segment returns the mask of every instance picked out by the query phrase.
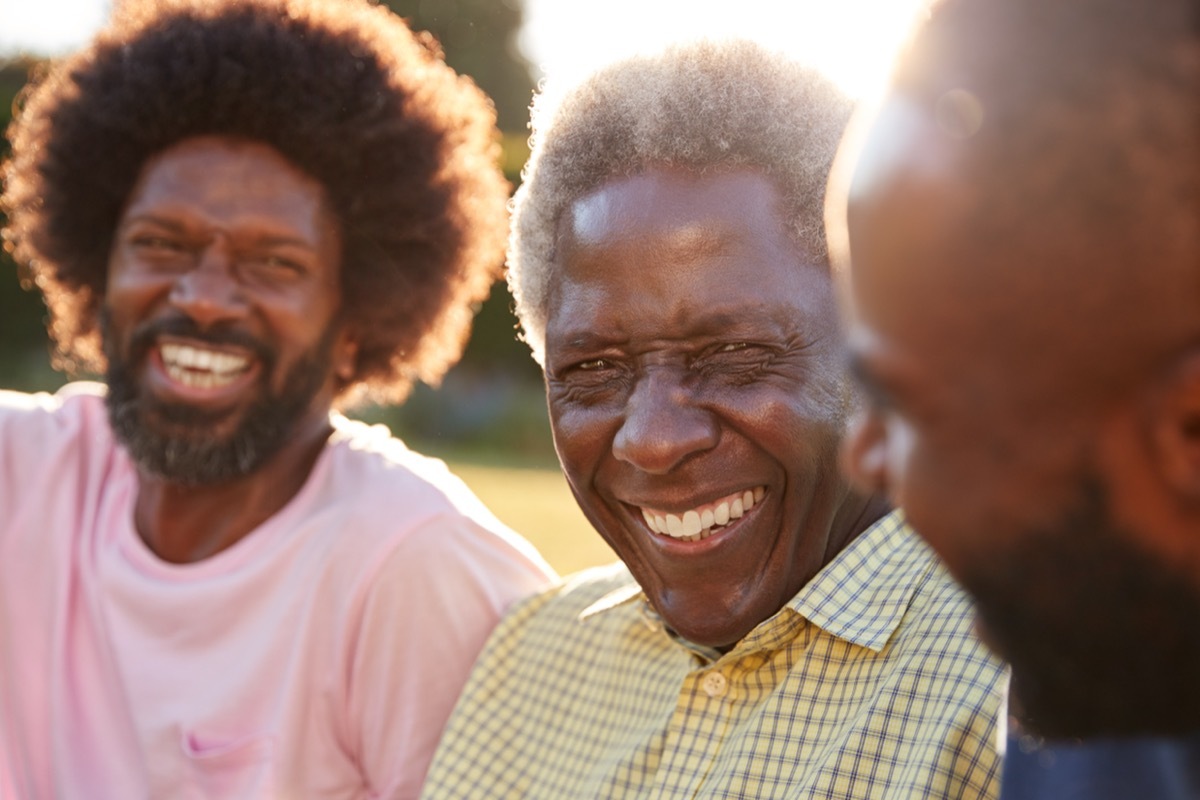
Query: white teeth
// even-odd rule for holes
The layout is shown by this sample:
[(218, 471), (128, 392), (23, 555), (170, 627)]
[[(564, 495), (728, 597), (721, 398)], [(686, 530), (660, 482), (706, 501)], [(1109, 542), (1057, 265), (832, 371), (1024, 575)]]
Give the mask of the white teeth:
[[(175, 343), (165, 343), (160, 346), (160, 353), (171, 377), (190, 386), (197, 386), (205, 388), (230, 382), (234, 376), (248, 368), (250, 362), (247, 357), (209, 349)], [(216, 383), (210, 382), (209, 378), (199, 378), (197, 374), (210, 376)]]
[(655, 533), (664, 534), (683, 541), (699, 541), (711, 535), (714, 529), (722, 527), (743, 516), (765, 497), (765, 487), (760, 486), (745, 490), (739, 495), (686, 511), (682, 515), (662, 514), (646, 508), (641, 509), (644, 521), (649, 529)]

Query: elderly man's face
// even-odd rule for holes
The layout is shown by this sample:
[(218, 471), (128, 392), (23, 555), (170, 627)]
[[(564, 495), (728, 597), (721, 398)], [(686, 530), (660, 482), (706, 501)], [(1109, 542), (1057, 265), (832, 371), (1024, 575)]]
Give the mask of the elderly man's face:
[(1073, 376), (1079, 371), (1067, 353), (1087, 351), (1088, 331), (1061, 324), (1062, 305), (1038, 293), (1037, 271), (1056, 269), (1055, 263), (1025, 264), (1039, 255), (1039, 243), (1019, 240), (1019, 227), (1004, 241), (974, 235), (967, 210), (982, 199), (938, 125), (923, 123), (903, 99), (893, 98), (878, 117), (856, 167), (847, 215), (849, 332), (853, 369), (863, 388), (865, 410), (847, 437), (843, 462), (862, 486), (886, 490), (978, 602), (984, 637), (1013, 665), (1013, 692), (1031, 726), (1054, 736), (1165, 731), (1195, 724), (1200, 647), (1200, 598), (1155, 540), (1153, 520), (1132, 499), (1151, 471), (1127, 440), (1133, 428), (1120, 398), (1080, 391)]
[(846, 529), (835, 520), (849, 493), (835, 466), (846, 406), (837, 318), (828, 269), (812, 263), (783, 230), (775, 185), (754, 171), (736, 171), (701, 177), (683, 172), (659, 170), (605, 184), (571, 206), (562, 223), (546, 333), (546, 379), (555, 444), (573, 492), (588, 518), (628, 566), (667, 625), (692, 642), (717, 647), (731, 646), (794, 595), (845, 543)]

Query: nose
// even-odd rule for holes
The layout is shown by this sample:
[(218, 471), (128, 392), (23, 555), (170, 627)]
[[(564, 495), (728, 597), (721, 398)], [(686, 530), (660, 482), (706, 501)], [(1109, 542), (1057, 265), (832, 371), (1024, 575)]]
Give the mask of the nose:
[(691, 455), (709, 450), (718, 444), (720, 433), (717, 422), (712, 412), (697, 405), (695, 400), (673, 372), (664, 369), (649, 372), (638, 380), (627, 402), (624, 417), (612, 444), (615, 457), (643, 471), (654, 474), (666, 474)]
[(862, 491), (868, 493), (876, 492), (886, 494), (889, 489), (888, 459), (886, 426), (880, 416), (868, 409), (860, 411), (851, 421), (841, 447), (840, 462), (843, 473)]
[(236, 273), (234, 260), (226, 243), (219, 239), (209, 243), (198, 253), (195, 266), (179, 275), (172, 285), (169, 297), (171, 304), (194, 320), (200, 326), (206, 328), (218, 323), (240, 318), (246, 313), (246, 303)]

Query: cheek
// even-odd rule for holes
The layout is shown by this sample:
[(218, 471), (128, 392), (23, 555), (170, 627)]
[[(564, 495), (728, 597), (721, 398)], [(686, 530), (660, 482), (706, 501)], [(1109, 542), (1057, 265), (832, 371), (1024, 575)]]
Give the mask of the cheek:
[(110, 308), (110, 313), (123, 316), (133, 316), (159, 298), (164, 298), (170, 293), (171, 281), (161, 276), (155, 276), (142, 271), (133, 271), (110, 267), (105, 288), (104, 299), (105, 305)]
[(592, 409), (582, 409), (559, 406), (552, 402), (549, 406), (551, 428), (556, 451), (565, 473), (572, 484), (580, 488), (586, 487), (589, 481), (580, 479), (594, 474), (605, 456), (611, 453), (611, 430), (614, 426), (609, 415)]
[[(753, 433), (753, 437), (764, 450), (776, 452), (785, 465), (791, 466), (797, 463), (814, 464), (836, 474), (838, 450), (847, 430), (847, 412), (842, 398), (826, 391), (816, 395), (801, 390), (794, 393), (766, 392), (744, 398), (740, 415)], [(733, 419), (739, 412), (729, 416)]]

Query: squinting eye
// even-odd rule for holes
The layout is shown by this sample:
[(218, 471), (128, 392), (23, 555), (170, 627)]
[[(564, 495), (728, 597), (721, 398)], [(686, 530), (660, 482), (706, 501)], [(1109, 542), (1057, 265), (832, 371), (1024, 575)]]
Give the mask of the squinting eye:
[(178, 242), (164, 237), (156, 236), (142, 236), (137, 237), (132, 240), (133, 245), (140, 248), (178, 251), (183, 248)]
[(733, 352), (746, 349), (749, 345), (744, 342), (733, 342), (722, 345), (717, 352)]
[(262, 264), (269, 267), (299, 271), (302, 269), (297, 262), (281, 256), (275, 255), (267, 255), (260, 259)]
[(604, 359), (591, 359), (593, 360), (583, 361), (576, 365), (576, 369), (587, 371), (593, 371), (602, 369), (608, 366), (608, 361)]

